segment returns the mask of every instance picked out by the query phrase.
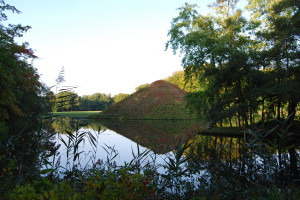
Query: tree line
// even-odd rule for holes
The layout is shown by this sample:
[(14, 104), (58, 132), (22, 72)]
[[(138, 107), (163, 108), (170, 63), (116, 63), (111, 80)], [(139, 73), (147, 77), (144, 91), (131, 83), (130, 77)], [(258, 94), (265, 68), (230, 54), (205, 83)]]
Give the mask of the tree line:
[[(107, 108), (113, 104), (122, 100), (131, 95), (126, 93), (121, 93), (111, 96), (111, 94), (99, 93), (95, 93), (90, 95), (86, 95), (80, 96), (75, 92), (74, 92), (73, 88), (59, 88), (64, 81), (64, 70), (63, 66), (56, 80), (56, 84), (55, 87), (60, 91), (56, 94), (51, 91), (48, 95), (51, 102), (53, 112), (70, 111), (101, 111)], [(135, 92), (150, 85), (146, 83), (135, 88)]]
[(100, 93), (95, 93), (90, 95), (86, 95), (80, 96), (76, 93), (73, 91), (61, 91), (56, 95), (52, 94), (52, 111), (56, 112), (65, 111), (98, 111), (103, 110), (115, 103), (119, 102), (120, 101), (129, 96), (129, 94), (125, 94), (121, 93), (111, 96), (110, 94)]
[[(245, 10), (237, 9), (237, 0), (219, 0), (209, 6), (215, 14), (204, 15), (198, 14), (197, 5), (186, 4), (179, 11), (179, 15), (172, 20), (171, 27), (169, 31), (169, 38), (165, 48), (171, 48), (174, 52), (182, 54), (182, 63), (187, 81), (196, 80), (200, 87), (189, 93), (187, 97), (188, 105), (201, 116), (205, 116), (212, 124), (221, 126), (226, 123), (231, 125), (246, 126), (259, 121), (265, 122), (274, 119), (282, 119), (289, 116), (292, 121), (299, 115), (300, 87), (300, 28), (299, 1), (289, 0), (249, 0)], [(250, 17), (246, 18), (242, 15), (246, 11)]]

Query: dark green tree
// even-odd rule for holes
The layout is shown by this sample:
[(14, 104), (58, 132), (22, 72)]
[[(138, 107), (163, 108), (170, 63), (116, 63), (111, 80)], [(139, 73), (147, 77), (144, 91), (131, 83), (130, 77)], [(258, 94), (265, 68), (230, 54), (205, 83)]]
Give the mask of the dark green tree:
[(253, 71), (252, 67), (249, 63), (249, 49), (253, 42), (246, 34), (248, 26), (247, 21), (242, 16), (242, 12), (235, 9), (236, 1), (218, 1), (211, 6), (218, 11), (216, 16), (203, 16), (198, 14), (196, 10), (196, 6), (187, 4), (181, 9), (178, 17), (173, 19), (171, 30), (169, 31), (170, 39), (166, 45), (175, 51), (179, 50), (184, 55), (182, 61), (187, 78), (198, 77), (201, 87), (199, 91), (189, 94), (187, 98), (191, 106), (197, 109), (199, 113), (204, 114), (214, 123), (219, 122), (222, 126), (222, 120), (226, 119), (230, 120), (235, 114), (246, 123), (248, 122), (248, 104), (253, 95), (253, 91), (251, 91), (251, 82), (249, 74)]
[(55, 100), (56, 98), (56, 102), (55, 102), (53, 111), (59, 112), (62, 111), (74, 111), (78, 109), (79, 103), (79, 97), (75, 92), (71, 91), (62, 91), (57, 94)]
[(0, 1), (0, 121), (7, 120), (16, 117), (36, 117), (43, 109), (43, 98), (47, 92), (44, 86), (39, 81), (39, 76), (36, 69), (31, 64), (33, 59), (37, 58), (29, 47), (28, 43), (19, 44), (14, 40), (18, 37), (22, 37), (24, 33), (30, 29), (30, 26), (10, 25), (6, 26), (2, 23), (8, 19), (4, 11), (11, 11), (15, 13), (21, 13), (16, 8), (7, 4), (3, 1)]
[(278, 119), (282, 118), (286, 115), (292, 115), (291, 119), (294, 119), (297, 106), (300, 100), (300, 59), (299, 61), (300, 53), (299, 43), (300, 35), (300, 16), (299, 12), (300, 6), (300, 1), (286, 0), (275, 1), (250, 0), (249, 2), (248, 9), (251, 13), (253, 17), (250, 19), (255, 23), (261, 25), (256, 28), (256, 37), (260, 42), (262, 48), (258, 53), (259, 62), (260, 66), (264, 69), (269, 79), (273, 84), (269, 84), (265, 85), (264, 103), (269, 107), (268, 113), (274, 113)]
[(279, 119), (284, 114), (288, 106), (288, 114), (296, 113), (296, 108), (299, 102), (299, 67), (299, 33), (298, 25), (299, 5), (295, 1), (283, 0), (276, 3), (269, 1), (254, 0), (249, 3), (256, 19), (246, 20), (242, 15), (242, 11), (235, 8), (238, 0), (219, 0), (209, 6), (216, 10), (216, 15), (199, 15), (196, 9), (197, 6), (187, 4), (180, 9), (179, 16), (173, 19), (169, 34), (170, 38), (166, 45), (167, 48), (172, 48), (175, 54), (179, 49), (183, 56), (182, 63), (187, 78), (197, 77), (201, 88), (197, 91), (190, 93), (187, 97), (190, 106), (201, 115), (205, 115), (213, 124), (218, 123), (222, 125), (224, 119), (232, 125), (232, 120), (236, 121), (239, 126), (255, 122), (255, 114), (261, 113), (261, 117), (263, 121), (266, 107), (271, 118), (276, 112)]
[(113, 99), (110, 94), (99, 93), (95, 93), (91, 95), (85, 95), (79, 98), (79, 110), (86, 111), (96, 111), (103, 110), (113, 104)]

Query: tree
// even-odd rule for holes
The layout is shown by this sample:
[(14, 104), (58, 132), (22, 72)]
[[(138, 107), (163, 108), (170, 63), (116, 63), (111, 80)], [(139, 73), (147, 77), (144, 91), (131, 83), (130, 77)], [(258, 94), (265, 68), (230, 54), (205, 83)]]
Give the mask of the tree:
[(33, 59), (37, 58), (29, 47), (28, 43), (19, 44), (15, 42), (15, 38), (22, 37), (25, 32), (31, 28), (29, 26), (13, 25), (4, 26), (2, 22), (7, 20), (7, 16), (5, 15), (5, 11), (11, 11), (14, 13), (19, 13), (21, 12), (14, 7), (4, 3), (4, 1), (0, 1), (0, 75), (0, 121), (6, 120), (6, 121), (16, 117), (35, 117), (42, 112), (44, 106), (43, 103), (43, 96), (47, 93), (46, 89), (39, 81), (39, 76), (36, 69), (30, 63)]
[(120, 93), (113, 96), (114, 103), (117, 103), (121, 101), (131, 95), (128, 94)]
[(113, 104), (113, 99), (110, 94), (99, 93), (95, 93), (91, 95), (86, 95), (82, 96), (79, 100), (80, 104), (79, 106), (79, 110), (90, 111), (96, 111), (103, 110)]
[(138, 91), (149, 86), (149, 85), (150, 84), (147, 83), (143, 84), (135, 88), (135, 91)]
[[(209, 120), (222, 123), (223, 119), (232, 117), (234, 113), (238, 113), (238, 115), (244, 117), (244, 122), (248, 121), (246, 115), (247, 111), (245, 108), (247, 87), (247, 75), (251, 70), (251, 66), (248, 65), (248, 56), (249, 52), (244, 50), (250, 46), (252, 41), (246, 36), (241, 34), (247, 27), (246, 21), (242, 16), (240, 10), (234, 10), (236, 1), (217, 1), (213, 6), (217, 11), (218, 16), (205, 16), (199, 15), (195, 9), (197, 5), (191, 5), (187, 4), (181, 9), (178, 17), (173, 19), (171, 30), (169, 31), (170, 39), (167, 44), (167, 48), (170, 47), (176, 52), (179, 48), (184, 55), (182, 62), (185, 70), (186, 76), (191, 79), (191, 77), (198, 77), (202, 89), (192, 94), (188, 95), (188, 100), (194, 108), (197, 108), (198, 112), (207, 115)], [(195, 99), (200, 100), (197, 104)], [(227, 4), (231, 8), (226, 8)]]
[(77, 110), (77, 108), (79, 104), (79, 99), (78, 95), (75, 92), (71, 91), (62, 91), (57, 94), (55, 100), (56, 98), (56, 102), (54, 106), (54, 111), (58, 112), (63, 111), (72, 111)]
[[(182, 63), (187, 79), (197, 78), (201, 88), (188, 94), (187, 98), (190, 107), (196, 110), (200, 115), (204, 115), (214, 124), (218, 123), (222, 126), (223, 120), (228, 121), (232, 126), (232, 120), (236, 119), (238, 126), (254, 123), (254, 114), (261, 112), (263, 121), (266, 103), (269, 103), (269, 111), (276, 107), (278, 119), (284, 112), (284, 108), (288, 103), (289, 113), (295, 113), (296, 107), (299, 102), (299, 69), (299, 33), (296, 16), (299, 16), (299, 5), (288, 0), (282, 0), (277, 2), (269, 1), (261, 8), (256, 4), (252, 10), (256, 13), (261, 12), (255, 20), (246, 20), (242, 15), (242, 11), (235, 8), (237, 0), (218, 0), (210, 6), (216, 10), (216, 15), (199, 15), (196, 9), (196, 5), (187, 4), (180, 9), (179, 16), (173, 19), (169, 34), (170, 38), (165, 47), (172, 48), (175, 54), (179, 49), (183, 56)], [(262, 0), (254, 0), (249, 3), (255, 2), (263, 3)]]
[(199, 91), (201, 86), (200, 87), (198, 79), (194, 76), (194, 77), (189, 76), (191, 77), (187, 78), (184, 71), (176, 71), (178, 72), (174, 72), (172, 75), (165, 79), (167, 81), (175, 85), (188, 92), (190, 92)]
[(262, 47), (261, 51), (259, 53), (260, 63), (262, 66), (272, 78), (272, 81), (276, 84), (270, 85), (266, 85), (265, 89), (269, 93), (263, 97), (265, 101), (270, 102), (271, 107), (275, 109), (276, 117), (279, 119), (283, 117), (285, 104), (288, 108), (288, 115), (291, 115), (293, 120), (296, 113), (296, 107), (300, 100), (300, 69), (299, 60), (300, 50), (299, 46), (300, 32), (300, 17), (299, 10), (300, 5), (299, 1), (287, 0), (269, 1), (271, 0), (249, 0), (248, 10), (252, 13), (252, 22), (259, 24), (256, 31), (256, 35)]

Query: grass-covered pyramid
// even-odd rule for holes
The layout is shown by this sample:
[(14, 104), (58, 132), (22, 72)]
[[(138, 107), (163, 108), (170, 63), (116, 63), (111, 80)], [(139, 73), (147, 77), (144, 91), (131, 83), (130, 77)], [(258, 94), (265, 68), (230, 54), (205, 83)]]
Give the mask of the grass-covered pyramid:
[(166, 81), (160, 80), (154, 82), (148, 86), (144, 88), (139, 90), (123, 100), (115, 104), (103, 111), (103, 116), (120, 118), (135, 119), (187, 119), (192, 118), (189, 111), (186, 107), (186, 102), (184, 98), (187, 92), (176, 86)]

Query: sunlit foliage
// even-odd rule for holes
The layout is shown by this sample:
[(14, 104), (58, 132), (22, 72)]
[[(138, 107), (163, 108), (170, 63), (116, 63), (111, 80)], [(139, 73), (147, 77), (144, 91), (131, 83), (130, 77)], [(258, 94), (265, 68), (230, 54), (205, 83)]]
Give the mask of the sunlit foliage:
[(219, 124), (221, 126), (226, 120), (231, 126), (236, 119), (238, 126), (251, 124), (259, 121), (266, 121), (275, 117), (278, 119), (293, 115), (293, 120), (300, 100), (299, 57), (299, 5), (294, 1), (285, 0), (275, 1), (267, 1), (257, 0), (249, 1), (249, 12), (254, 14), (252, 19), (246, 19), (241, 9), (236, 9), (237, 0), (220, 0), (212, 4), (211, 8), (217, 12), (213, 15), (202, 15), (197, 12), (197, 6), (188, 4), (179, 9), (179, 16), (173, 19), (169, 33), (169, 40), (165, 47), (173, 49), (175, 54), (178, 50), (183, 56), (182, 63), (187, 78), (197, 77), (200, 85), (200, 89), (189, 94), (187, 98), (190, 106), (201, 116), (205, 116), (213, 125)]
[(120, 93), (118, 94), (117, 94), (113, 96), (114, 102), (115, 103), (117, 103), (129, 96), (131, 95), (128, 94)]

